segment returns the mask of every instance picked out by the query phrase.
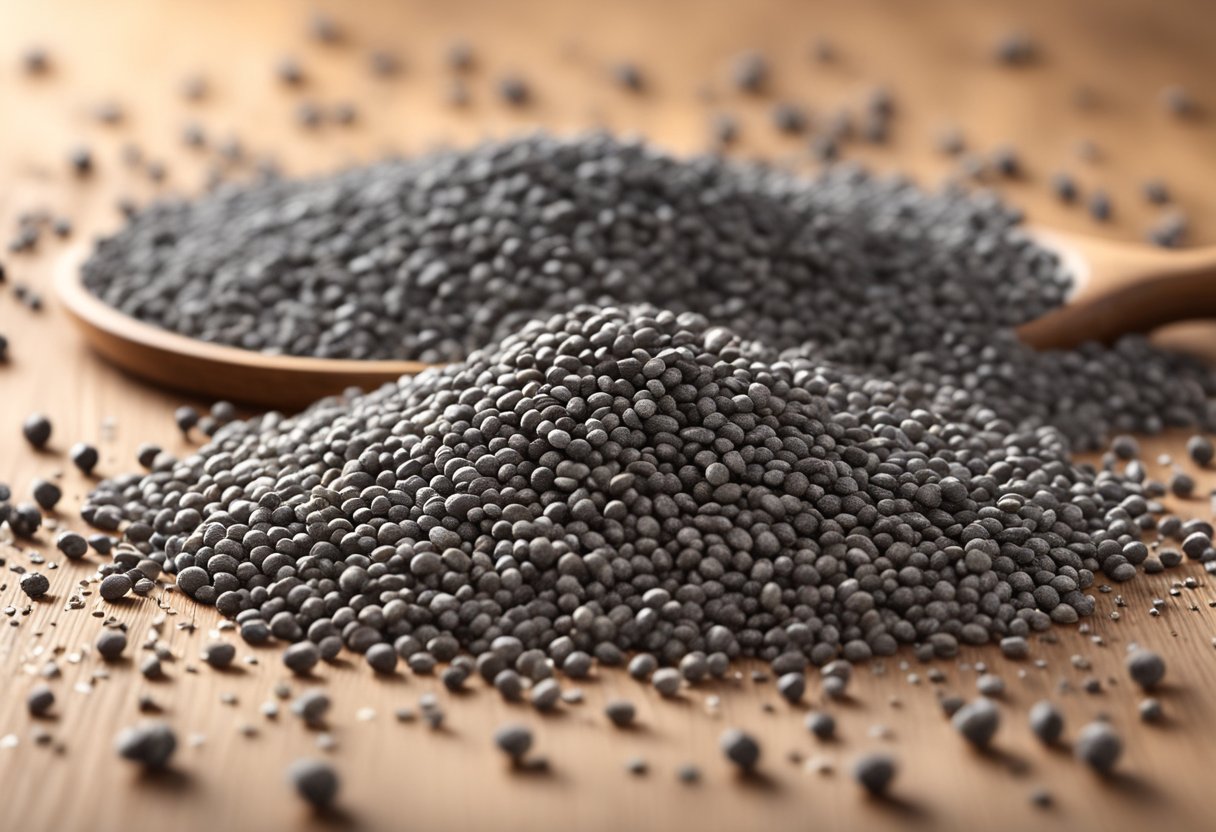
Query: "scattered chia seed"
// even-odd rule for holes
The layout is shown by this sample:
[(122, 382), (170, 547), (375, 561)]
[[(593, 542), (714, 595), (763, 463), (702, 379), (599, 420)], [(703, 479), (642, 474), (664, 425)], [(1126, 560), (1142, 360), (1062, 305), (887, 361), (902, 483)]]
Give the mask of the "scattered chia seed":
[(1159, 205), (1163, 205), (1171, 202), (1172, 198), (1170, 190), (1164, 181), (1159, 179), (1152, 179), (1143, 183), (1142, 190), (1144, 197), (1150, 204)]
[(792, 672), (782, 675), (777, 682), (777, 691), (791, 704), (797, 704), (802, 701), (806, 688), (806, 679), (803, 673), (797, 672)]
[(89, 544), (83, 536), (75, 532), (65, 531), (59, 534), (56, 539), (56, 546), (63, 555), (72, 560), (82, 559), (88, 552)]
[[(294, 674), (301, 676), (307, 676), (321, 659), (320, 652), (316, 644), (310, 641), (301, 641), (286, 648), (282, 654), (283, 664)], [(270, 637), (270, 631), (266, 630), (266, 638)], [(244, 627), (241, 635), (245, 634)]]
[(836, 720), (830, 713), (819, 711), (814, 711), (807, 714), (805, 721), (805, 726), (807, 730), (821, 740), (835, 739), (836, 729)]
[(99, 594), (103, 600), (111, 603), (120, 600), (130, 592), (133, 586), (133, 581), (128, 575), (121, 573), (115, 573), (103, 578), (99, 585)]
[(513, 764), (519, 764), (533, 745), (533, 735), (531, 729), (521, 724), (508, 724), (497, 729), (494, 735), (494, 741), (497, 747), (510, 758)]
[(53, 691), (47, 684), (38, 684), (31, 689), (27, 695), (26, 700), (27, 709), (30, 715), (36, 718), (46, 716), (54, 704), (56, 698)]
[(507, 104), (514, 107), (522, 107), (530, 103), (532, 96), (530, 86), (523, 78), (513, 75), (507, 75), (499, 79), (496, 86), (499, 97)]
[(894, 758), (890, 755), (883, 752), (870, 752), (857, 759), (852, 770), (853, 778), (870, 794), (878, 797), (885, 795), (897, 773), (897, 766)]
[(77, 443), (70, 448), (69, 456), (74, 465), (86, 476), (91, 475), (99, 461), (99, 453), (95, 447), (86, 443)]
[(1038, 702), (1030, 709), (1029, 716), (1030, 726), (1033, 732), (1044, 745), (1054, 745), (1059, 742), (1064, 726), (1064, 716), (1055, 705), (1050, 702), (1044, 700)]
[(1076, 181), (1071, 174), (1061, 171), (1052, 175), (1051, 182), (1051, 187), (1053, 192), (1060, 201), (1071, 204), (1076, 201), (1079, 191)]
[(981, 697), (959, 709), (952, 717), (952, 723), (956, 730), (973, 745), (979, 748), (986, 748), (991, 742), (1000, 724), (1000, 713), (996, 705), (991, 700)]
[(612, 700), (605, 705), (605, 714), (612, 723), (619, 728), (624, 728), (629, 727), (633, 724), (636, 713), (636, 709), (632, 702), (625, 700)]
[(236, 647), (229, 642), (215, 641), (207, 645), (201, 653), (202, 660), (212, 667), (218, 669), (224, 669), (230, 667), (236, 655)]
[(52, 425), (48, 418), (40, 413), (35, 413), (28, 416), (23, 424), (23, 434), (26, 440), (33, 448), (41, 450), (46, 446), (52, 433)]
[(994, 51), (995, 59), (1001, 64), (1018, 67), (1030, 65), (1037, 60), (1039, 51), (1037, 44), (1028, 33), (1018, 30), (1009, 32), (1001, 36), (996, 45)]
[(1138, 711), (1141, 720), (1148, 723), (1159, 723), (1163, 721), (1164, 715), (1162, 704), (1158, 699), (1150, 697), (1139, 702)]
[(1099, 222), (1106, 222), (1110, 220), (1113, 212), (1111, 200), (1104, 190), (1096, 190), (1091, 193), (1088, 203), (1088, 209), (1090, 214), (1093, 219)]
[(120, 732), (115, 741), (115, 748), (120, 757), (139, 764), (148, 769), (163, 769), (167, 766), (177, 746), (176, 734), (168, 724), (155, 721), (146, 721)]
[(44, 511), (53, 511), (63, 497), (63, 490), (48, 479), (35, 479), (29, 490), (39, 508)]
[(299, 695), (291, 704), (291, 712), (298, 716), (310, 727), (317, 727), (323, 724), (325, 715), (331, 707), (331, 701), (328, 695), (321, 690), (311, 689)]
[(288, 768), (287, 777), (297, 794), (317, 810), (324, 810), (333, 803), (339, 790), (340, 782), (335, 770), (327, 761), (316, 759), (303, 759), (294, 761)]
[(1166, 671), (1164, 659), (1157, 653), (1143, 649), (1136, 649), (1127, 656), (1126, 665), (1130, 677), (1144, 690), (1150, 690), (1158, 684), (1164, 677)]
[(21, 576), (19, 583), (20, 588), (25, 595), (32, 599), (37, 600), (43, 598), (49, 592), (50, 586), (49, 579), (45, 576), (38, 572), (29, 572)]
[(1108, 723), (1099, 721), (1088, 724), (1078, 734), (1074, 747), (1074, 754), (1077, 759), (1087, 764), (1100, 774), (1107, 774), (1113, 769), (1122, 753), (1123, 745), (1121, 738)]
[(762, 94), (766, 89), (769, 79), (769, 69), (768, 62), (760, 52), (751, 51), (743, 54), (736, 58), (732, 71), (732, 82), (740, 91), (753, 94)]
[(758, 743), (752, 736), (738, 729), (728, 729), (720, 736), (719, 745), (726, 758), (746, 774), (754, 770), (759, 760), (761, 751)]

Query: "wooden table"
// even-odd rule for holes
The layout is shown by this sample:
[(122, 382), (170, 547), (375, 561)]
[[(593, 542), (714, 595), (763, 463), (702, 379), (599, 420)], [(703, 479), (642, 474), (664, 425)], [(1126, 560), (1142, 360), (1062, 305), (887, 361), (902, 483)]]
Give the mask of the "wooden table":
[[(1003, 661), (995, 650), (965, 650), (960, 662), (937, 662), (949, 681), (933, 686), (911, 655), (858, 668), (850, 702), (832, 708), (841, 721), (841, 743), (819, 744), (802, 728), (802, 712), (747, 675), (664, 701), (619, 673), (605, 672), (582, 685), (587, 700), (546, 719), (482, 689), (451, 696), (434, 679), (404, 675), (377, 681), (360, 661), (323, 667), (315, 681), (334, 697), (329, 752), (291, 715), (268, 721), (258, 710), (285, 675), (276, 650), (241, 648), (237, 668), (219, 673), (198, 662), (198, 651), (218, 622), (213, 612), (166, 592), (162, 636), (180, 656), (163, 682), (145, 682), (137, 671), (138, 647), (160, 609), (153, 599), (106, 606), (90, 594), (83, 609), (66, 611), (67, 598), (93, 579), (92, 567), (58, 558), (48, 527), (33, 546), (0, 546), (9, 566), (30, 566), (35, 551), (56, 562), (50, 599), (28, 606), (11, 571), (0, 581), (0, 604), (19, 608), (0, 627), (0, 830), (375, 828), (442, 829), (1027, 829), (1212, 828), (1211, 773), (1216, 725), (1216, 589), (1193, 567), (1119, 586), (1127, 605), (1115, 622), (1116, 594), (1100, 594), (1088, 635), (1067, 627), (1032, 646), (1047, 668)], [(1187, 84), (1215, 112), (1210, 82), (1216, 75), (1216, 15), (1205, 0), (1167, 3), (1097, 0), (1081, 3), (721, 2), (332, 3), (349, 34), (345, 45), (326, 48), (304, 38), (306, 4), (214, 0), (93, 2), (8, 3), (0, 12), (0, 227), (7, 234), (22, 211), (45, 208), (72, 217), (78, 242), (118, 226), (117, 199), (200, 189), (216, 154), (184, 148), (180, 130), (195, 119), (218, 141), (238, 135), (252, 157), (271, 150), (290, 172), (330, 169), (343, 163), (541, 125), (565, 131), (600, 125), (640, 132), (681, 153), (705, 147), (709, 115), (726, 109), (745, 120), (740, 155), (806, 159), (805, 139), (779, 137), (767, 121), (773, 100), (799, 100), (821, 113), (862, 100), (876, 82), (894, 92), (898, 113), (886, 147), (850, 147), (849, 156), (936, 182), (951, 165), (932, 148), (935, 130), (956, 123), (979, 152), (1013, 141), (1028, 171), (1006, 190), (1038, 222), (1138, 239), (1156, 214), (1137, 194), (1143, 178), (1162, 176), (1192, 219), (1195, 242), (1216, 242), (1216, 136), (1210, 116), (1183, 123), (1161, 111), (1156, 94), (1168, 82)], [(11, 339), (12, 363), (0, 369), (0, 477), (24, 496), (31, 478), (61, 472), (66, 497), (54, 526), (79, 526), (74, 509), (91, 484), (72, 470), (64, 452), (77, 439), (99, 443), (102, 475), (132, 470), (135, 445), (148, 440), (185, 453), (170, 415), (182, 398), (143, 387), (88, 354), (52, 297), (41, 314), (28, 313), (6, 290), (0, 298), (0, 331)], [(1119, 775), (1103, 782), (1062, 751), (1040, 749), (1026, 726), (1025, 709), (1045, 696), (1067, 710), (1069, 737), (1097, 714), (1108, 714), (1127, 742)], [(972, 753), (946, 723), (936, 705), (936, 688), (973, 695), (977, 661), (987, 661), (1008, 683), (1003, 726), (991, 755)], [(170, 776), (144, 778), (112, 753), (113, 734), (141, 718), (136, 703), (149, 693), (182, 739)], [(282, 775), (289, 760), (308, 754), (331, 757), (344, 779), (340, 813), (316, 818), (290, 794)], [(1160, 650), (1170, 663), (1163, 726), (1142, 726), (1121, 658), (1133, 640)], [(509, 718), (531, 724), (552, 767), (546, 777), (513, 774), (489, 742), (492, 729)], [(1049, 197), (1045, 180), (1056, 169), (1072, 170), (1086, 190), (1101, 182), (1117, 204), (1114, 221), (1103, 228)], [(888, 747), (902, 762), (893, 802), (867, 801), (849, 779), (846, 765), (860, 750)], [(731, 56), (749, 47), (762, 48), (774, 61), (773, 96), (745, 101), (726, 84)], [(739, 780), (716, 750), (717, 736), (726, 726), (746, 726), (764, 743), (763, 777)], [(36, 254), (4, 256), (10, 279), (46, 292), (71, 247), (46, 238)], [(456, 36), (468, 37), (478, 56), (467, 110), (448, 107), (442, 53)], [(997, 68), (989, 58), (994, 41), (1016, 24), (1042, 40), (1043, 61), (1023, 69)], [(299, 100), (358, 102), (359, 124), (305, 132), (292, 119)], [(33, 721), (23, 703), (39, 667), (54, 654), (63, 668), (52, 719)], [(87, 651), (108, 614), (131, 625), (129, 659), (106, 667)], [(508, 69), (525, 73), (536, 89), (536, 105), (515, 113), (493, 99), (493, 79)], [(435, 690), (448, 714), (443, 731), (395, 721), (394, 710)], [(604, 82), (609, 63), (634, 59), (646, 70), (651, 92), (635, 97)], [(48, 452), (35, 454), (20, 439), (19, 424), (34, 409), (48, 413), (56, 428)], [(600, 706), (616, 694), (639, 703), (639, 729), (609, 729)], [(399, 50), (406, 67), (395, 81), (372, 78), (366, 58), (374, 46)], [(130, 142), (169, 167), (162, 187), (120, 161)], [(17, 56), (35, 42), (48, 47), (55, 70), (41, 80), (22, 77)], [(298, 55), (309, 77), (304, 90), (287, 94), (273, 78), (276, 60)], [(86, 182), (72, 179), (64, 157), (78, 141), (93, 147), (98, 169)], [(202, 105), (183, 101), (178, 84), (192, 71), (206, 74), (214, 92)], [(1216, 358), (1211, 326), (1179, 327), (1173, 338)], [(821, 67), (807, 57), (817, 35), (838, 45), (839, 61)], [(1182, 454), (1184, 432), (1144, 442), (1146, 455)], [(104, 127), (91, 114), (108, 99), (124, 105), (125, 124)], [(674, 769), (685, 761), (703, 767), (700, 786), (678, 784)], [(1055, 809), (1034, 809), (1028, 795), (1040, 784), (1055, 794)], [(834, 773), (814, 773), (788, 757), (829, 758)], [(648, 776), (626, 774), (623, 763), (634, 754), (649, 760)], [(1081, 161), (1074, 147), (1088, 138), (1101, 150), (1098, 161)], [(1078, 111), (1073, 96), (1082, 85), (1095, 91), (1093, 109)], [(1172, 597), (1170, 585), (1189, 574), (1201, 584)], [(1193, 500), (1177, 510), (1209, 517), (1207, 503)], [(1080, 690), (1089, 675), (1102, 681), (1097, 696)], [(1092, 671), (1073, 667), (1073, 654), (1091, 657)], [(1160, 618), (1148, 615), (1152, 598), (1166, 599)]]

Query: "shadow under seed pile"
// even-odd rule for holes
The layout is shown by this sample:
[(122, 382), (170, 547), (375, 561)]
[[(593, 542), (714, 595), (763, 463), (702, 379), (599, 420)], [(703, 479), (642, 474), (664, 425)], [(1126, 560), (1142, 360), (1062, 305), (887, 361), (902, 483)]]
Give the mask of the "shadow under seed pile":
[[(1160, 509), (1133, 476), (1073, 464), (1070, 449), (1094, 446), (1111, 430), (1153, 432), (1166, 423), (1209, 425), (1209, 371), (1137, 339), (1066, 353), (1035, 353), (1017, 342), (1011, 327), (1058, 300), (1066, 282), (1053, 256), (1028, 242), (1008, 209), (986, 199), (933, 195), (843, 169), (811, 184), (779, 173), (712, 160), (678, 163), (644, 147), (598, 137), (566, 143), (540, 137), (438, 158), (500, 196), (501, 210), (471, 224), (488, 233), (522, 202), (549, 218), (527, 246), (607, 276), (634, 252), (618, 294), (658, 294), (676, 306), (704, 305), (707, 313), (643, 305), (571, 306), (585, 294), (552, 273), (559, 312), (465, 305), (474, 317), (497, 310), (472, 328), (485, 336), (527, 314), (543, 316), (459, 362), (351, 398), (324, 400), (293, 419), (275, 413), (222, 427), (209, 445), (180, 462), (161, 454), (150, 473), (104, 481), (84, 507), (87, 521), (125, 530), (126, 540), (176, 574), (182, 591), (246, 623), (263, 619), (280, 641), (341, 642), (356, 652), (391, 643), (400, 655), (482, 653), (500, 636), (565, 661), (620, 663), (626, 650), (648, 650), (671, 663), (690, 653), (761, 656), (784, 672), (806, 664), (890, 654), (902, 643), (950, 656), (959, 645), (1026, 633), (1092, 613), (1095, 573), (1115, 582), (1132, 578), (1147, 555), (1138, 531)], [(566, 187), (591, 180), (620, 200), (591, 236), (572, 231), (584, 220)], [(501, 263), (525, 297), (543, 282), (534, 253)], [(480, 252), (450, 213), (430, 239)], [(744, 184), (782, 210), (738, 197)], [(355, 195), (330, 181), (333, 205)], [(389, 178), (360, 184), (400, 193)]]

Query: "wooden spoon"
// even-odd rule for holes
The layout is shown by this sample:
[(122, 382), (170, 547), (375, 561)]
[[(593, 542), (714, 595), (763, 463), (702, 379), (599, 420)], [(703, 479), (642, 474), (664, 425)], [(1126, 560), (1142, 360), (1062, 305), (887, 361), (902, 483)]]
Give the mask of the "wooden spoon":
[[(405, 375), (418, 373), (433, 365), (411, 361), (359, 361), (271, 355), (192, 339), (131, 318), (95, 298), (81, 285), (77, 257), (64, 257), (55, 281), (59, 296), (93, 348), (122, 369), (163, 386), (214, 399), (222, 399), (286, 410), (301, 408), (321, 397), (337, 394), (352, 386), (370, 389)], [(1216, 246), (1176, 251), (1045, 230), (1031, 230), (1034, 239), (1057, 252), (1077, 282), (1064, 306), (1018, 328), (1019, 337), (1038, 349), (1067, 349), (1088, 341), (1108, 342), (1126, 333), (1144, 332), (1171, 322), (1216, 316)]]
[(1018, 328), (1019, 338), (1037, 349), (1068, 349), (1089, 341), (1108, 343), (1125, 334), (1148, 332), (1167, 323), (1216, 317), (1216, 246), (1178, 250), (1163, 249), (1055, 231), (1032, 229), (1032, 236), (1041, 244), (1057, 252), (1076, 282), (1064, 305)]
[(325, 396), (336, 395), (353, 386), (368, 390), (405, 375), (418, 373), (432, 366), (423, 362), (378, 360), (368, 361), (268, 355), (249, 350), (197, 340), (139, 321), (100, 301), (83, 286), (79, 271), (80, 255), (63, 257), (55, 276), (55, 288), (61, 302), (82, 331), (91, 348), (128, 373), (172, 389), (214, 400), (222, 399), (281, 410), (298, 410)]

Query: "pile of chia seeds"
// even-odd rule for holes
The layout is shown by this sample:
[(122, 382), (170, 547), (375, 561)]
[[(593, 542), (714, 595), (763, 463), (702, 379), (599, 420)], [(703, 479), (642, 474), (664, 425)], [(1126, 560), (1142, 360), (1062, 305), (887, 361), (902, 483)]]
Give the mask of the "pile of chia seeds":
[(1017, 216), (993, 202), (927, 195), (900, 181), (877, 181), (846, 167), (812, 180), (710, 156), (679, 160), (643, 144), (597, 135), (561, 140), (544, 134), (361, 167), (320, 178), (226, 185), (199, 200), (158, 202), (136, 214), (118, 234), (101, 241), (84, 268), (84, 285), (101, 299), (135, 318), (199, 339), (273, 353), (364, 359), (458, 360), (519, 330), (526, 321), (577, 306), (649, 303), (678, 312), (693, 311), (778, 348), (814, 343), (829, 358), (883, 365), (902, 359), (908, 341), (950, 309), (969, 321), (1010, 325), (1033, 318), (1060, 301), (1067, 284), (1055, 259), (1010, 232)]
[[(1031, 244), (1008, 209), (987, 198), (924, 192), (845, 168), (813, 180), (712, 159), (679, 162), (643, 145), (598, 136), (568, 141), (537, 137), (360, 170), (324, 180), (259, 186), (199, 203), (154, 209), (100, 249), (90, 274), (108, 262), (184, 264), (187, 250), (218, 266), (197, 292), (222, 284), (209, 315), (235, 311), (227, 297), (272, 305), (271, 292), (311, 285), (313, 300), (334, 291), (374, 328), (386, 309), (395, 334), (412, 316), (416, 277), (434, 273), (418, 301), (439, 334), (429, 347), (467, 358), (364, 394), (324, 400), (294, 418), (275, 413), (224, 425), (199, 452), (180, 460), (160, 453), (148, 473), (107, 480), (88, 499), (85, 519), (125, 530), (128, 560), (149, 557), (176, 574), (179, 588), (266, 638), (366, 653), (380, 643), (421, 666), (467, 653), (541, 655), (582, 674), (591, 658), (619, 665), (630, 651), (652, 652), (665, 664), (756, 655), (783, 671), (892, 653), (905, 643), (930, 656), (1071, 622), (1094, 611), (1094, 582), (1130, 580), (1149, 556), (1139, 532), (1155, 523), (1161, 487), (1132, 472), (1077, 464), (1070, 455), (1116, 429), (1152, 433), (1169, 424), (1209, 425), (1210, 372), (1138, 339), (1066, 353), (1035, 353), (1018, 343), (1012, 328), (1059, 302), (1069, 283), (1054, 255)], [(219, 205), (235, 206), (231, 244), (210, 251)], [(189, 230), (207, 214), (201, 235), (151, 244), (157, 224)], [(368, 266), (360, 279), (338, 263)], [(580, 304), (619, 296), (621, 304)]]

